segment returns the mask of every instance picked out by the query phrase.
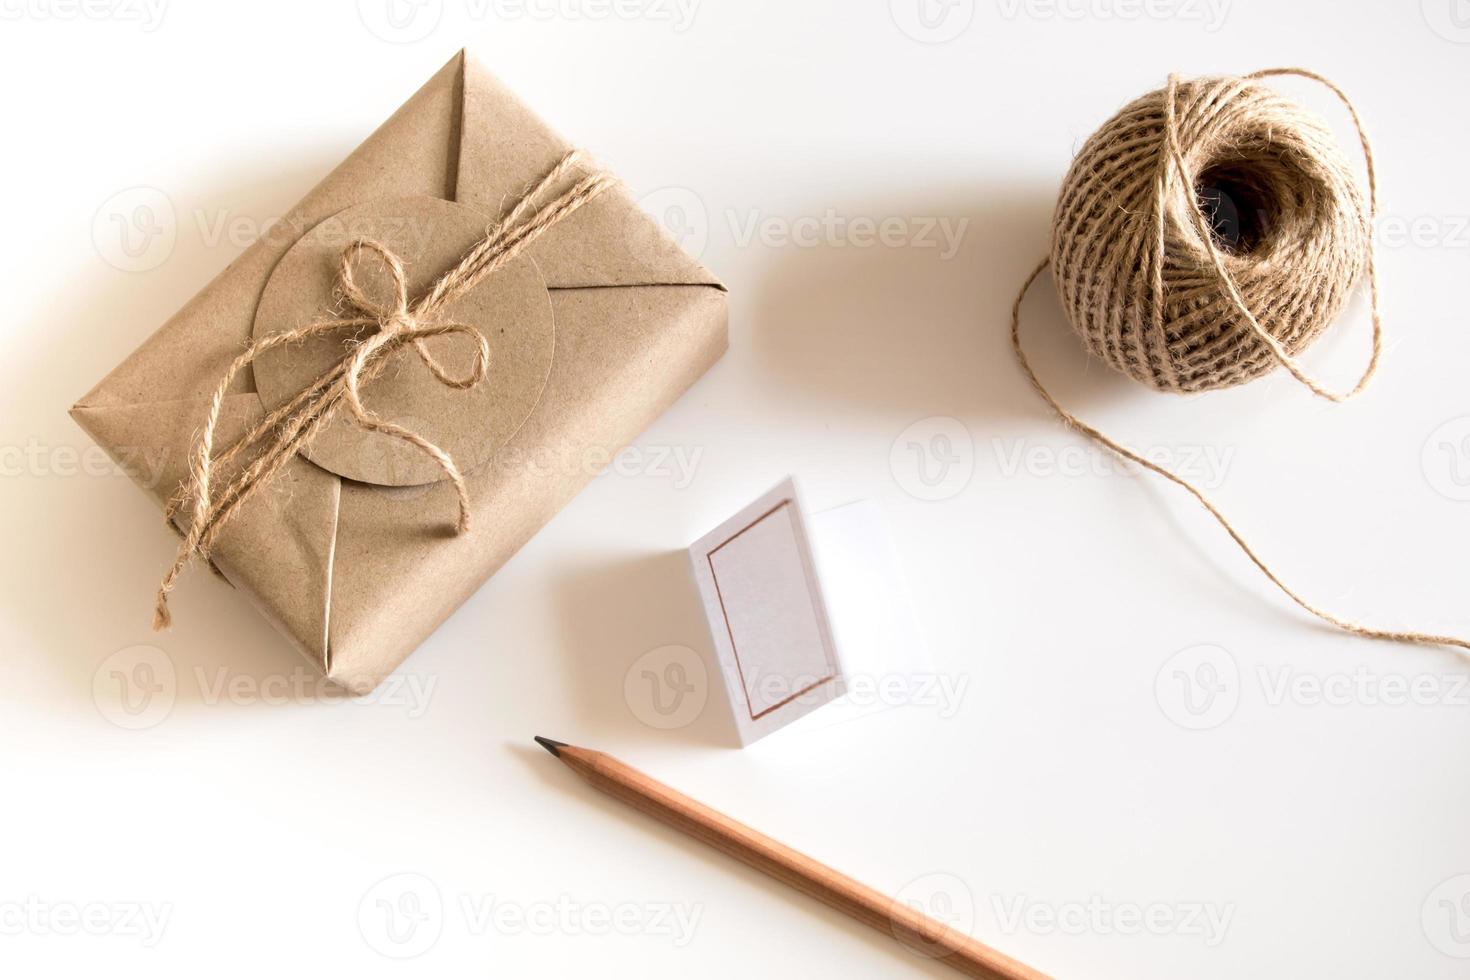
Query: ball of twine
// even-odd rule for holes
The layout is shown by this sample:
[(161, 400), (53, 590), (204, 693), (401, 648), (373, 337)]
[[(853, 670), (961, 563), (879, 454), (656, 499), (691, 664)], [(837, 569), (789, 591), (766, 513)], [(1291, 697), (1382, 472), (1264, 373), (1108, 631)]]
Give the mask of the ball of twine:
[(1124, 374), (1159, 390), (1186, 393), (1223, 388), (1257, 378), (1301, 353), (1334, 320), (1371, 264), (1371, 212), (1351, 167), (1328, 128), (1316, 115), (1262, 83), (1259, 75), (1179, 81), (1131, 102), (1085, 142), (1063, 182), (1053, 221), (1051, 268), (1065, 313), (1090, 351)]
[[(1051, 251), (1026, 280), (1012, 308), (1012, 345), (1028, 380), (1063, 421), (1116, 454), (1177, 484), (1200, 502), (1271, 582), (1304, 610), (1345, 631), (1372, 638), (1470, 649), (1466, 639), (1429, 633), (1371, 628), (1334, 615), (1287, 586), (1199, 487), (1078, 419), (1048, 392), (1025, 356), (1020, 337), (1020, 306), (1032, 283), (1049, 267), (1067, 318), (1092, 353), (1129, 377), (1160, 391), (1182, 393), (1221, 389), (1251, 380), (1282, 366), (1317, 396), (1339, 402), (1359, 393), (1376, 373), (1383, 345), (1372, 224), (1376, 211), (1376, 181), (1371, 147), (1356, 109), (1340, 88), (1320, 75), (1300, 68), (1278, 68), (1241, 76), (1183, 80), (1171, 75), (1167, 85), (1127, 105), (1085, 142), (1064, 179), (1053, 219)], [(1367, 282), (1372, 326), (1371, 355), (1358, 381), (1346, 391), (1333, 391), (1306, 374), (1296, 359), (1338, 315), (1359, 283)], [(1325, 122), (1262, 82), (1263, 78), (1293, 74), (1322, 84), (1342, 102), (1352, 119), (1366, 166), (1365, 194)]]

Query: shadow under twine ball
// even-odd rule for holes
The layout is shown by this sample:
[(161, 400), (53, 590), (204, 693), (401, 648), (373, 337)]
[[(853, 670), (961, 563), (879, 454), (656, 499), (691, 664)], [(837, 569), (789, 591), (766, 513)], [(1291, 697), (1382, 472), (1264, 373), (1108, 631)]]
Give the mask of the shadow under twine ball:
[[(1085, 141), (1063, 182), (1053, 220), (1050, 267), (1066, 316), (1090, 351), (1127, 376), (1161, 391), (1195, 392), (1237, 385), (1269, 372), (1283, 362), (1242, 315), (1215, 263), (1219, 262), (1257, 324), (1291, 357), (1308, 347), (1337, 316), (1371, 262), (1369, 213), (1351, 166), (1323, 120), (1253, 77), (1222, 77), (1181, 81), (1133, 100)], [(1171, 91), (1175, 142), (1167, 129)]]

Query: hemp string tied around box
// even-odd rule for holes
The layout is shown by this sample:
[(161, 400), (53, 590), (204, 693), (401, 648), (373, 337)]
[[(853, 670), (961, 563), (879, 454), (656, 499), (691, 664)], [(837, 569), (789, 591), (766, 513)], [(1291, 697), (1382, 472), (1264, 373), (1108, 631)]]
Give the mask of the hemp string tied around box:
[[(431, 458), (454, 487), (458, 500), (457, 534), (470, 528), (470, 496), (463, 474), (449, 454), (411, 429), (385, 419), (362, 402), (361, 387), (382, 373), (395, 353), (411, 347), (439, 382), (455, 390), (477, 386), (486, 376), (492, 352), (482, 333), (468, 324), (441, 319), (444, 310), (514, 258), (549, 229), (612, 186), (614, 178), (603, 170), (582, 174), (568, 189), (541, 206), (536, 203), (584, 161), (582, 151), (572, 150), (513, 205), (507, 214), (419, 299), (410, 300), (403, 261), (381, 241), (355, 238), (339, 254), (337, 293), (347, 314), (257, 339), (232, 362), (214, 390), (205, 424), (195, 439), (186, 478), (164, 509), (168, 523), (186, 505), (191, 514), (174, 562), (161, 581), (156, 597), (153, 628), (160, 631), (171, 624), (167, 597), (193, 558), (207, 560), (221, 530), (251, 496), (263, 488), (344, 409), (360, 427), (399, 439)], [(216, 432), (225, 396), (238, 373), (268, 351), (346, 328), (358, 328), (341, 359), (296, 396), (270, 412), (224, 452), (214, 454)], [(425, 344), (430, 337), (465, 336), (474, 344), (474, 364), (462, 378), (450, 375)], [(376, 259), (392, 287), (392, 302), (384, 305), (369, 297), (357, 283), (356, 262), (365, 257)], [(220, 491), (216, 492), (217, 470), (239, 457), (250, 459)]]
[[(1261, 70), (1244, 76), (1181, 80), (1178, 76), (1126, 106), (1085, 142), (1064, 179), (1053, 218), (1050, 254), (1028, 275), (1011, 309), (1011, 343), (1027, 379), (1062, 421), (1113, 453), (1178, 485), (1199, 501), (1266, 577), (1299, 607), (1339, 629), (1368, 638), (1470, 649), (1470, 641), (1458, 637), (1366, 627), (1316, 606), (1286, 584), (1203, 492), (1184, 478), (1110, 438), (1063, 407), (1036, 376), (1020, 341), (1020, 309), (1029, 288), (1049, 266), (1065, 313), (1089, 351), (1129, 377), (1163, 392), (1186, 393), (1223, 389), (1282, 367), (1316, 396), (1339, 403), (1363, 391), (1378, 369), (1383, 344), (1372, 226), (1378, 201), (1372, 148), (1355, 106), (1338, 86), (1315, 72), (1290, 67)], [(1348, 390), (1334, 391), (1307, 374), (1296, 359), (1340, 312), (1360, 280), (1366, 280), (1372, 326), (1371, 353), (1361, 376)], [(1275, 76), (1297, 76), (1325, 85), (1348, 110), (1366, 163), (1367, 200), (1325, 123), (1260, 81)]]

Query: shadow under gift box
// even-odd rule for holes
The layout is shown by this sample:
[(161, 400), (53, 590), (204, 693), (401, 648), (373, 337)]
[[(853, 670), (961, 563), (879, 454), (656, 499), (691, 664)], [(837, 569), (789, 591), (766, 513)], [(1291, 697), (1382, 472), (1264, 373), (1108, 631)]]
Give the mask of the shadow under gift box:
[[(555, 224), (520, 255), (447, 311), (444, 319), (468, 323), (487, 338), (492, 354), (490, 373), (474, 390), (449, 390), (407, 346), (362, 395), (369, 408), (420, 433), (449, 452), (466, 472), (474, 519), (469, 530), (456, 536), (457, 499), (451, 484), (412, 447), (338, 418), (229, 521), (210, 555), (217, 566), (310, 661), (336, 682), (358, 692), (375, 687), (588, 482), (594, 470), (581, 461), (625, 446), (714, 363), (728, 345), (726, 291), (617, 185)], [(210, 396), (231, 362), (254, 338), (303, 325), (291, 319), (326, 313), (310, 305), (328, 297), (342, 247), (357, 233), (387, 238), (406, 266), (411, 291), (424, 290), (574, 147), (557, 136), (472, 58), (462, 51), (272, 228), (71, 409), (72, 417), (120, 464), (143, 453), (166, 460), (163, 479), (143, 488), (163, 503), (183, 481), (192, 440), (205, 422)], [(241, 374), (225, 399), (215, 446), (223, 450), (342, 355), (341, 337), (277, 350)], [(442, 361), (453, 364), (455, 337), (429, 341)], [(139, 620), (149, 616), (152, 581), (139, 589)]]

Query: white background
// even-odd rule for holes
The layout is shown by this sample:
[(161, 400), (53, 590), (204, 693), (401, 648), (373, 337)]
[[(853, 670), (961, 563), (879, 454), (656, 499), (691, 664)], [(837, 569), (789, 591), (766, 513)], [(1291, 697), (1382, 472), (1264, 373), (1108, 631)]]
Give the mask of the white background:
[[(949, 0), (922, 26), (912, 2), (714, 2), (608, 8), (430, 0), (397, 31), (376, 4), (222, 3), (0, 0), (4, 309), (0, 370), (4, 567), (0, 615), (0, 962), (6, 975), (463, 977), (936, 976), (946, 970), (596, 795), (528, 742), (537, 732), (602, 748), (871, 884), (917, 902), (1058, 977), (1464, 977), (1470, 963), (1470, 706), (1464, 662), (1448, 652), (1357, 640), (1318, 626), (1283, 601), (1188, 498), (1153, 479), (1124, 473), (1049, 418), (1012, 363), (1005, 335), (1013, 290), (1044, 249), (1053, 194), (1076, 146), (1115, 109), (1167, 76), (1301, 63), (1337, 79), (1357, 101), (1375, 139), (1383, 188), (1382, 269), (1390, 349), (1378, 381), (1343, 408), (1316, 401), (1283, 376), (1187, 401), (1155, 395), (1085, 359), (1044, 279), (1026, 309), (1039, 369), (1078, 413), (1206, 479), (1228, 513), (1299, 588), (1340, 613), (1384, 624), (1470, 633), (1470, 401), (1464, 295), (1470, 248), (1469, 136), (1463, 118), (1470, 34), (1464, 0), (1305, 2), (1155, 0), (1141, 13), (1123, 0)], [(640, 440), (623, 473), (603, 474), (417, 652), (372, 704), (323, 703), (285, 643), (229, 589), (196, 573), (178, 591), (172, 632), (149, 632), (150, 595), (175, 546), (146, 497), (106, 468), (65, 410), (464, 45), (679, 226), (731, 289), (731, 352)], [(638, 682), (649, 650), (710, 647), (677, 550), (790, 472), (817, 509), (869, 497), (883, 506), (936, 668), (964, 697), (872, 711), (839, 726), (813, 722), (737, 751), (717, 692), (686, 726), (662, 729)], [(1350, 379), (1367, 350), (1362, 303), (1308, 357), (1314, 371)], [(140, 716), (121, 711), (118, 680), (148, 680), (163, 687)], [(849, 222), (889, 218), (899, 244), (867, 244)], [(1309, 86), (1287, 85), (1342, 130), (1346, 115)], [(968, 222), (953, 255), (924, 227)], [(696, 460), (692, 482), (658, 461), (666, 451)]]

